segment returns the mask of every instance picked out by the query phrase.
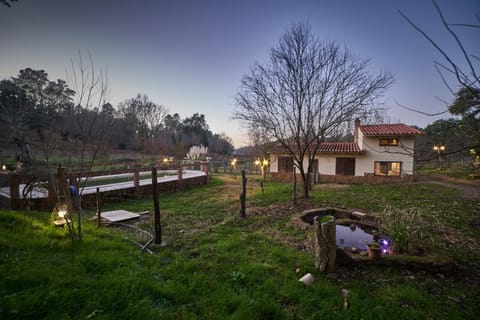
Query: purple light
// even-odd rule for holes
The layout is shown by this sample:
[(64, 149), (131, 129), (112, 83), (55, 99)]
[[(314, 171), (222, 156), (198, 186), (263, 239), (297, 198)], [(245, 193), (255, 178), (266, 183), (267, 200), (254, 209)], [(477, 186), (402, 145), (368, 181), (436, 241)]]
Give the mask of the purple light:
[(382, 251), (383, 254), (386, 254), (387, 253), (387, 249), (383, 248)]
[(388, 246), (388, 241), (386, 240), (382, 240), (383, 245)]

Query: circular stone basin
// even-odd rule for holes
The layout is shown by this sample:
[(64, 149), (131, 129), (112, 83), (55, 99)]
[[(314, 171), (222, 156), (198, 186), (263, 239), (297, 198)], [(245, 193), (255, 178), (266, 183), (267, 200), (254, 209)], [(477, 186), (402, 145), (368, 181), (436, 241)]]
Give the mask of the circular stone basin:
[(387, 236), (378, 235), (378, 227), (375, 216), (360, 212), (340, 209), (327, 208), (326, 208), (308, 210), (303, 212), (301, 218), (305, 223), (313, 224), (315, 216), (322, 217), (328, 215), (334, 216), (336, 219), (336, 246), (341, 249), (351, 252), (359, 252), (368, 250), (366, 243), (377, 242), (381, 245), (382, 251), (381, 249), (382, 254), (388, 254), (390, 250), (389, 249), (390, 241)]
[[(414, 270), (423, 270), (434, 273), (449, 274), (453, 274), (457, 272), (457, 268), (455, 263), (452, 258), (445, 256), (436, 254), (432, 254), (424, 256), (414, 256), (406, 254), (391, 254), (389, 247), (392, 241), (387, 237), (378, 234), (378, 223), (375, 215), (360, 212), (351, 210), (332, 208), (318, 208), (304, 211), (295, 216), (295, 220), (300, 220), (304, 223), (313, 225), (315, 217), (322, 217), (326, 215), (330, 215), (335, 217), (336, 225), (336, 236), (337, 248), (336, 263), (348, 266), (357, 266), (374, 264), (386, 266), (390, 267), (397, 266)], [(372, 259), (365, 254), (366, 246), (366, 242), (376, 241), (381, 245), (383, 255), (382, 259)], [(356, 247), (356, 251), (351, 249)]]

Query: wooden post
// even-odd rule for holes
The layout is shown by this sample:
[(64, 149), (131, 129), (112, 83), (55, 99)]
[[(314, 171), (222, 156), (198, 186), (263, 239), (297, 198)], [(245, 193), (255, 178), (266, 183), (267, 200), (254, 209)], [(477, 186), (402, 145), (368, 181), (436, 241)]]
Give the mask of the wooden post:
[(296, 205), (297, 203), (297, 187), (296, 172), (296, 168), (294, 165), (293, 170), (293, 205)]
[(133, 173), (133, 180), (134, 188), (136, 192), (139, 192), (140, 188), (140, 186), (139, 179), (140, 181), (139, 173), (139, 169), (135, 169), (135, 171)]
[(160, 211), (159, 200), (158, 182), (157, 177), (157, 169), (156, 167), (152, 167), (152, 193), (154, 205), (154, 219), (155, 239), (155, 243), (157, 244), (162, 244), (161, 235)]
[(314, 217), (315, 245), (315, 266), (318, 271), (324, 273), (330, 273), (334, 272), (335, 267), (336, 251), (336, 230), (335, 217), (331, 216), (322, 217)]
[(81, 218), (82, 211), (80, 205), (80, 199), (79, 194), (77, 188), (73, 186), (74, 189), (72, 191), (72, 187), (69, 187), (70, 197), (72, 203), (72, 207), (74, 211), (77, 211), (78, 215), (78, 238), (81, 242), (82, 238), (82, 216)]
[(178, 164), (177, 175), (177, 190), (181, 191), (182, 189), (183, 191), (183, 165), (181, 161), (181, 159)]
[(101, 210), (100, 193), (100, 189), (98, 186), (96, 189), (96, 201), (97, 213), (96, 211), (97, 219), (97, 226), (100, 227), (101, 225)]
[(246, 217), (246, 187), (247, 181), (246, 174), (245, 170), (241, 170), (242, 182), (242, 191), (240, 195), (240, 199), (241, 209), (240, 208), (241, 217), (244, 218)]
[(264, 187), (265, 175), (264, 166), (265, 165), (261, 164), (262, 168), (261, 166), (261, 180), (260, 184), (261, 188), (261, 192), (264, 193)]

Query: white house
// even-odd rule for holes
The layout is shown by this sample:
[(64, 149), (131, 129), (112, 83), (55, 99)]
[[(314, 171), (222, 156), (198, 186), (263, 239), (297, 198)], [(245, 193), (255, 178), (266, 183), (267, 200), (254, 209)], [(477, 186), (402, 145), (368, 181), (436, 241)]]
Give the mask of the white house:
[[(355, 119), (354, 142), (328, 142), (322, 143), (315, 159), (312, 172), (314, 182), (333, 182), (350, 183), (354, 182), (379, 183), (398, 181), (411, 181), (413, 176), (415, 136), (426, 134), (422, 131), (404, 124), (360, 125), (360, 121)], [(293, 169), (293, 159), (284, 151), (277, 147), (270, 154), (270, 167), (271, 179), (275, 181), (282, 181), (291, 180)], [(305, 160), (305, 168), (308, 166)]]

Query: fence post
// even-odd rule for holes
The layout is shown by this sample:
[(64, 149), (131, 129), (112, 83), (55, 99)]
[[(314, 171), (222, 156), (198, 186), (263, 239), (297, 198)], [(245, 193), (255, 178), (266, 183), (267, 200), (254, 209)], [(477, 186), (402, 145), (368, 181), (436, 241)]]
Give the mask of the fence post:
[(134, 187), (136, 192), (139, 192), (140, 188), (139, 179), (139, 169), (135, 169), (133, 173), (133, 181)]
[(297, 203), (297, 185), (296, 172), (296, 168), (294, 165), (293, 170), (293, 195), (292, 199), (293, 201), (293, 205), (296, 205)]
[(154, 204), (154, 219), (155, 239), (155, 243), (157, 244), (162, 244), (161, 235), (160, 211), (159, 200), (158, 184), (157, 175), (157, 169), (156, 167), (152, 167), (152, 192)]
[(242, 181), (242, 191), (240, 195), (240, 199), (241, 209), (240, 208), (241, 217), (244, 218), (246, 217), (246, 187), (247, 181), (246, 174), (245, 170), (242, 169), (241, 171)]
[(181, 159), (178, 164), (177, 177), (177, 184), (178, 190), (182, 190), (183, 188), (183, 165), (181, 161)]
[(96, 189), (96, 201), (97, 213), (96, 211), (97, 219), (97, 224), (99, 228), (101, 225), (101, 208), (100, 189), (98, 186)]

